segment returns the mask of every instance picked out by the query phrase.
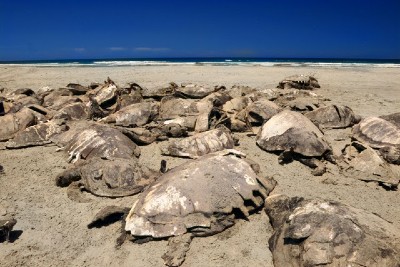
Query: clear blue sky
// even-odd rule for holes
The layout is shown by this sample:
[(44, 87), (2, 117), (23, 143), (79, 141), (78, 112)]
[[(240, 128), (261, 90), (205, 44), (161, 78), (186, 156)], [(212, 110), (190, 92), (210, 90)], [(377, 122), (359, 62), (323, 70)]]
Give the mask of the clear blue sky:
[(259, 0), (200, 0), (184, 0), (96, 1), (74, 0), (67, 1), (57, 0), (0, 0), (0, 60), (98, 58), (145, 57), (321, 57), (362, 58), (387, 58), (400, 59), (400, 0), (309, 0), (283, 0), (277, 1)]

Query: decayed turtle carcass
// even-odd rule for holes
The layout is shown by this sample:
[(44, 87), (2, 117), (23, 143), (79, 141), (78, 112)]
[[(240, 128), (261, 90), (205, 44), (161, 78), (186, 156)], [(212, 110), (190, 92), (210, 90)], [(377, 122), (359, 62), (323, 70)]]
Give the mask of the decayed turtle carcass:
[(332, 105), (327, 106), (319, 108), (309, 112), (305, 113), (304, 115), (317, 125), (321, 127), (328, 128), (344, 128), (352, 126), (360, 121), (360, 116), (355, 115), (352, 109), (346, 106)]
[(273, 102), (266, 99), (260, 99), (251, 103), (245, 108), (236, 115), (235, 118), (247, 123), (248, 123), (252, 126), (260, 126), (270, 119), (273, 116), (280, 112), (281, 108)]
[(292, 90), (284, 91), (275, 98), (274, 101), (276, 103), (281, 107), (290, 109), (294, 111), (307, 112), (317, 109), (317, 108), (325, 106), (324, 100), (328, 100), (310, 91), (306, 91), (294, 89)]
[(306, 89), (311, 90), (315, 88), (320, 88), (320, 86), (318, 83), (317, 79), (312, 76), (304, 75), (295, 75), (287, 77), (281, 81), (277, 87), (277, 88), (286, 89), (294, 88), (299, 89)]
[(75, 162), (82, 158), (83, 159), (87, 159), (95, 157), (108, 158), (106, 159), (119, 158), (131, 159), (132, 157), (140, 155), (140, 150), (138, 146), (126, 136), (118, 130), (105, 125), (93, 122), (81, 121), (67, 123), (69, 130), (54, 136), (50, 140), (61, 147), (69, 154), (69, 161), (74, 160)]
[[(170, 238), (170, 249), (164, 256), (165, 263), (170, 266), (179, 266), (184, 260), (184, 256), (188, 248), (187, 243), (191, 241), (191, 236), (205, 236), (214, 234), (222, 231), (235, 223), (235, 214), (239, 213), (243, 216), (248, 216), (251, 211), (262, 207), (264, 200), (275, 185), (275, 180), (261, 177), (257, 174), (257, 168), (256, 164), (242, 158), (240, 153), (231, 150), (208, 154), (198, 159), (187, 162), (170, 170), (158, 178), (156, 182), (146, 189), (134, 204), (126, 219), (125, 230), (131, 233), (136, 238), (150, 237), (157, 238)], [(174, 249), (179, 248), (179, 253)]]
[(14, 137), (6, 143), (6, 148), (21, 148), (33, 146), (38, 146), (47, 144), (52, 142), (50, 138), (67, 130), (67, 126), (65, 125), (63, 120), (59, 120), (53, 119), (53, 120), (35, 125), (31, 126), (20, 132), (16, 133)]
[(381, 154), (385, 160), (391, 163), (400, 164), (400, 128), (395, 124), (389, 121), (382, 118), (374, 117), (369, 117), (362, 120), (352, 128), (352, 138), (368, 145), (375, 149), (379, 149)]
[(113, 111), (116, 109), (117, 105), (117, 101), (120, 89), (118, 87), (110, 78), (107, 78), (103, 85), (93, 90), (88, 92), (88, 95), (92, 96), (94, 100), (98, 103), (101, 108), (106, 111)]
[(175, 91), (175, 95), (176, 95), (189, 98), (201, 99), (214, 92), (225, 89), (225, 87), (223, 86), (211, 86), (199, 85), (191, 83), (184, 83), (179, 87), (177, 87)]
[(130, 126), (135, 127), (142, 126), (153, 120), (158, 114), (159, 106), (158, 102), (140, 102), (142, 103), (137, 103), (127, 106), (116, 112), (103, 119), (104, 122), (109, 123), (115, 123), (115, 125), (128, 127)]
[(164, 97), (161, 101), (159, 113), (159, 119), (165, 121), (165, 123), (175, 123), (185, 127), (189, 130), (195, 130), (199, 132), (208, 130), (209, 126), (209, 117), (213, 107), (213, 103), (209, 101), (198, 101), (191, 99), (185, 99), (173, 97)]
[(30, 126), (36, 124), (36, 118), (33, 111), (28, 108), (24, 108), (19, 111), (15, 113), (10, 113), (0, 117), (0, 141), (5, 141), (13, 137), (18, 132), (25, 129), (25, 128)]
[(263, 125), (257, 136), (257, 145), (268, 152), (283, 152), (280, 156), (279, 160), (283, 163), (292, 160), (294, 158), (315, 169), (311, 172), (315, 175), (322, 175), (325, 170), (325, 165), (318, 161), (316, 158), (326, 157), (328, 159), (331, 152), (331, 149), (328, 143), (324, 140), (322, 132), (307, 118), (303, 115), (299, 113), (287, 110), (284, 110), (271, 118)]
[(152, 98), (156, 100), (161, 100), (163, 97), (175, 95), (174, 94), (178, 86), (176, 83), (172, 82), (171, 82), (165, 85), (158, 86), (154, 88), (149, 89), (143, 88), (143, 90), (142, 95), (143, 93), (143, 98)]
[(371, 181), (376, 182), (389, 188), (396, 189), (400, 181), (400, 174), (389, 164), (380, 157), (377, 152), (367, 145), (359, 142), (352, 142), (351, 144), (346, 146), (342, 151), (342, 159), (341, 164), (344, 171), (344, 174), (367, 182)]
[(296, 197), (291, 198), (281, 195), (275, 195), (267, 198), (266, 203), (266, 210), (275, 231), (269, 241), (269, 247), (272, 253), (275, 267), (322, 266), (332, 267), (337, 266), (400, 266), (400, 232), (392, 224), (378, 216), (369, 212), (329, 200), (306, 200)]
[[(56, 185), (63, 187), (71, 185), (74, 185), (68, 189), (75, 189), (79, 186), (83, 186), (85, 190), (86, 190), (97, 196), (114, 197), (120, 197), (132, 195), (142, 191), (143, 188), (155, 180), (159, 173), (140, 165), (137, 160), (116, 158), (111, 159), (93, 158), (83, 162), (59, 174), (56, 179)], [(70, 191), (68, 195), (74, 197), (76, 192)]]
[(235, 146), (235, 142), (229, 130), (224, 127), (220, 127), (220, 128), (196, 134), (192, 136), (181, 139), (175, 140), (170, 141), (166, 148), (162, 148), (162, 154), (166, 155), (183, 157), (196, 158), (204, 155), (210, 153), (226, 149), (231, 149)]

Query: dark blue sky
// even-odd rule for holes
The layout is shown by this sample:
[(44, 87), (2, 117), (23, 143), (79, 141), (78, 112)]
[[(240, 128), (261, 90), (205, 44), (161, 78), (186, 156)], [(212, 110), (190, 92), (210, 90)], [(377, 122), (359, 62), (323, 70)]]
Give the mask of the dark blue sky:
[(73, 0), (68, 1), (48, 0), (0, 0), (0, 60), (96, 58), (149, 57), (296, 57), (385, 58), (400, 59), (400, 0), (313, 0), (247, 1), (221, 0), (187, 0), (95, 1)]

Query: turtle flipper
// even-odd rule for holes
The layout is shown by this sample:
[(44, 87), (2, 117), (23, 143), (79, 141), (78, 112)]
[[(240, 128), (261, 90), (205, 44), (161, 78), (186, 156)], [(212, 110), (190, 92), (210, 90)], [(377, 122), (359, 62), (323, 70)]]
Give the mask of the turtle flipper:
[(68, 186), (67, 190), (67, 194), (68, 198), (76, 202), (81, 203), (87, 203), (92, 201), (90, 199), (85, 197), (82, 193), (81, 187), (81, 183), (78, 181), (74, 181)]
[(162, 256), (163, 261), (164, 259), (164, 264), (168, 266), (179, 266), (184, 262), (186, 255), (187, 252), (190, 248), (190, 244), (192, 240), (193, 236), (191, 233), (187, 233), (182, 235), (176, 236), (169, 238), (168, 245), (168, 249), (166, 253)]

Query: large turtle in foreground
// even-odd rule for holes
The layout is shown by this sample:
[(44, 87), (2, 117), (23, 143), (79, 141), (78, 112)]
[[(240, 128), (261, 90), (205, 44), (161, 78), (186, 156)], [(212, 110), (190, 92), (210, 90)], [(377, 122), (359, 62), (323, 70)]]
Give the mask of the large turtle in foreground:
[(311, 90), (315, 88), (320, 88), (320, 86), (316, 78), (312, 76), (304, 75), (294, 75), (287, 77), (281, 81), (280, 81), (278, 86), (277, 87), (277, 88), (286, 89), (294, 88), (299, 89), (306, 89)]
[(78, 195), (78, 191), (73, 191), (81, 186), (86, 190), (97, 196), (114, 197), (120, 197), (132, 195), (142, 191), (144, 187), (148, 185), (156, 179), (159, 173), (140, 165), (137, 160), (133, 160), (117, 158), (112, 159), (92, 158), (62, 172), (56, 178), (56, 185), (61, 187), (70, 186), (68, 192), (68, 196), (74, 200), (81, 201), (82, 198)]
[(169, 238), (169, 251), (162, 257), (168, 266), (179, 266), (183, 261), (190, 242), (193, 236), (206, 236), (216, 234), (233, 225), (236, 217), (247, 217), (252, 212), (263, 206), (264, 200), (275, 185), (275, 180), (258, 176), (258, 165), (244, 158), (241, 153), (233, 150), (227, 150), (206, 155), (198, 159), (189, 161), (170, 170), (161, 176), (142, 193), (140, 197), (133, 205), (126, 219), (125, 229), (136, 239), (150, 238)]
[[(367, 144), (373, 148), (381, 150), (380, 151), (384, 159), (391, 163), (400, 164), (400, 127), (396, 123), (396, 119), (389, 119), (389, 117), (380, 118), (378, 117), (369, 117), (362, 120), (356, 125), (352, 128), (352, 138), (360, 142)], [(389, 120), (383, 119), (388, 118)]]
[(276, 195), (266, 198), (266, 210), (275, 231), (269, 241), (269, 247), (272, 253), (275, 267), (325, 266), (329, 267), (346, 266), (395, 267), (400, 265), (400, 232), (392, 224), (378, 216), (369, 212), (339, 203), (335, 201), (323, 200), (307, 200), (297, 197), (290, 198), (282, 195)]
[(331, 160), (331, 149), (328, 143), (324, 140), (322, 132), (307, 118), (303, 115), (299, 113), (287, 110), (284, 110), (271, 118), (263, 125), (257, 136), (257, 145), (268, 152), (276, 152), (281, 153), (279, 160), (282, 163), (295, 159), (315, 169), (311, 172), (315, 175), (322, 175), (325, 170), (325, 165), (318, 161), (316, 158), (324, 158)]

